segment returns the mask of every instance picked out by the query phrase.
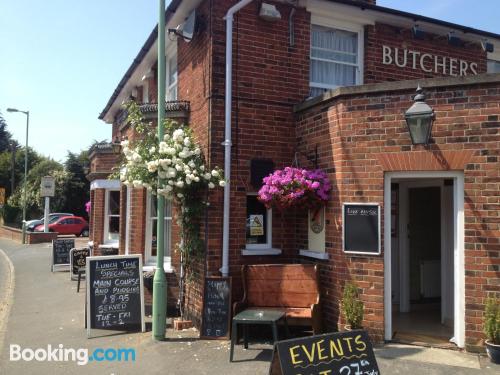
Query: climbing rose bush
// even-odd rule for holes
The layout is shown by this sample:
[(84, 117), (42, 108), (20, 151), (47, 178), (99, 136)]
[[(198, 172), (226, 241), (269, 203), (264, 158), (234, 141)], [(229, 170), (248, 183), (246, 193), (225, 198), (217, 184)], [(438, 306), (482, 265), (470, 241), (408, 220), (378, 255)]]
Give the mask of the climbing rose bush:
[(267, 208), (276, 207), (280, 209), (285, 209), (291, 207), (300, 207), (306, 209), (312, 209), (320, 207), (326, 204), (330, 197), (331, 185), (325, 172), (321, 170), (309, 170), (291, 167), (285, 167), (284, 169), (276, 171), (263, 179), (263, 185), (258, 193), (258, 198)]

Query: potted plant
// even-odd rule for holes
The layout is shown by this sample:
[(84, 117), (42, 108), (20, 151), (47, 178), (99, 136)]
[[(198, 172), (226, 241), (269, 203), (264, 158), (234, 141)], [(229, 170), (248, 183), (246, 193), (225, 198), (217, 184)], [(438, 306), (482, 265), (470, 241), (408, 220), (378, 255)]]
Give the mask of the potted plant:
[(362, 324), (364, 312), (364, 306), (363, 302), (359, 298), (357, 285), (351, 282), (347, 282), (344, 287), (341, 309), (346, 323), (345, 328), (347, 330), (359, 329), (362, 328)]
[(488, 298), (486, 302), (485, 308), (484, 319), (484, 332), (487, 338), (485, 342), (486, 346), (486, 350), (491, 362), (496, 364), (500, 364), (500, 306), (498, 298)]

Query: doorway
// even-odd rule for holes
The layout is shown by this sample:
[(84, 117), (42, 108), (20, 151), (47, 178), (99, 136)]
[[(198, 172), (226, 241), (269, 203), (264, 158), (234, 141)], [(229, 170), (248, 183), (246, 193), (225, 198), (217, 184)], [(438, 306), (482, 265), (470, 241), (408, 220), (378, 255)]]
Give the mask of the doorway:
[(464, 281), (458, 269), (463, 269), (463, 174), (450, 172), (428, 173), (387, 173), (385, 180), (385, 212), (391, 212), (385, 218), (385, 237), (391, 240), (385, 242), (385, 318), (386, 340), (446, 346), (453, 343), (462, 348), (464, 329), (463, 289), (457, 286)]

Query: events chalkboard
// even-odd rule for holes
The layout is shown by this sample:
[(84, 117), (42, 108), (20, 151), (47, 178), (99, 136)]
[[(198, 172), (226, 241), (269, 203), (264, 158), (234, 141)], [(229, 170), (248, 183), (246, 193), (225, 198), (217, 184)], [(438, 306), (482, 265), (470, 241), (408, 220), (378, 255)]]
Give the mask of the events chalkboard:
[(227, 277), (205, 277), (204, 290), (202, 325), (200, 335), (201, 338), (210, 339), (228, 339), (230, 333), (229, 329), (231, 316), (231, 278)]
[(52, 271), (59, 270), (68, 270), (70, 265), (69, 254), (70, 250), (75, 247), (75, 239), (57, 239), (52, 241)]
[(89, 337), (92, 329), (100, 329), (122, 331), (141, 330), (145, 332), (142, 265), (141, 255), (129, 255), (127, 256), (105, 256), (87, 257), (86, 263), (87, 333)]
[(90, 248), (81, 248), (79, 249), (75, 248), (70, 251), (70, 276), (72, 280), (78, 277), (78, 273), (85, 273), (86, 263), (86, 258), (90, 256)]
[(361, 330), (349, 331), (351, 332), (333, 333), (280, 341), (276, 343), (269, 374), (274, 375), (280, 374), (287, 375), (311, 374), (350, 375), (360, 374), (381, 375), (373, 352), (373, 348), (367, 333)]
[(380, 204), (344, 203), (343, 208), (343, 250), (347, 253), (371, 255), (379, 255), (381, 250), (380, 247)]

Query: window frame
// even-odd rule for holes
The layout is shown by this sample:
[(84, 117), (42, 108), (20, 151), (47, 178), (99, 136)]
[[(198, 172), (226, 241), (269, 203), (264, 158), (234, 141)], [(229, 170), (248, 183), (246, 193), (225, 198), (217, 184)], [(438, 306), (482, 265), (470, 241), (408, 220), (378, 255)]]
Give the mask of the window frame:
[[(152, 255), (152, 248), (151, 244), (152, 240), (153, 225), (152, 224), (153, 220), (158, 221), (158, 215), (154, 219), (151, 215), (151, 200), (154, 196), (148, 190), (146, 198), (146, 226), (144, 254), (145, 266), (156, 266), (157, 257)], [(169, 241), (168, 246), (167, 246), (169, 254), (164, 256), (164, 268), (169, 269), (171, 264), (172, 240), (172, 221), (173, 223), (172, 206), (171, 201), (165, 198), (165, 205), (170, 204), (170, 217), (164, 216), (165, 224), (170, 223), (167, 228), (169, 235), (168, 237)]]
[[(166, 78), (165, 76), (166, 81), (165, 100), (168, 101), (174, 101), (178, 100), (178, 75), (177, 48), (176, 43), (171, 43), (166, 50)], [(171, 60), (175, 57), (176, 69), (175, 80), (170, 83), (170, 70)], [(175, 89), (175, 97), (170, 96), (172, 89)]]
[[(339, 64), (351, 66), (356, 66), (356, 76), (354, 85), (362, 85), (364, 81), (364, 25), (356, 23), (337, 20), (314, 15), (311, 15), (310, 30), (312, 35), (312, 28), (314, 25), (324, 27), (336, 29), (342, 31), (352, 32), (357, 34), (357, 64), (342, 62), (328, 61), (334, 64)], [(342, 86), (333, 85), (317, 82), (311, 82), (311, 74), (309, 74), (309, 87), (314, 88), (331, 90)], [(313, 58), (312, 53), (312, 37), (311, 39), (309, 48), (310, 50), (310, 60), (309, 69), (312, 70), (312, 60), (322, 60), (317, 58)]]
[[(266, 243), (262, 244), (249, 244), (245, 243), (245, 250), (267, 250), (273, 248), (272, 243), (272, 208), (266, 210), (266, 216), (267, 221), (266, 232), (267, 234)], [(256, 192), (248, 192), (245, 197), (252, 196), (256, 196), (259, 194)], [(246, 206), (246, 213), (245, 218), (248, 219), (248, 213)], [(245, 222), (245, 241), (246, 239), (246, 220)]]
[[(120, 228), (119, 227), (118, 233), (118, 237), (116, 240), (112, 240), (108, 239), (109, 237), (109, 217), (118, 217), (118, 220), (120, 220), (121, 211), (120, 208), (121, 193), (120, 189), (105, 189), (105, 202), (104, 209), (105, 217), (103, 237), (103, 244), (107, 245), (114, 244), (119, 244)], [(118, 202), (119, 212), (118, 216), (117, 214), (109, 215), (109, 203), (110, 199), (109, 196), (112, 191), (118, 192), (120, 197)]]

